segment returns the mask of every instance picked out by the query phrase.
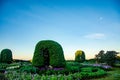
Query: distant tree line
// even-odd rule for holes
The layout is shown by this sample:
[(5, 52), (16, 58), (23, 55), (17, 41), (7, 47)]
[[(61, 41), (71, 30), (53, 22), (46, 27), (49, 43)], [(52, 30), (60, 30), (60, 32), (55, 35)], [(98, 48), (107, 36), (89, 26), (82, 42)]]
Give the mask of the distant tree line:
[(117, 54), (119, 54), (119, 52), (113, 51), (107, 51), (106, 54), (104, 50), (102, 50), (97, 54), (96, 53), (95, 58), (97, 62), (98, 63), (105, 63), (109, 65), (113, 66), (115, 62), (117, 59)]

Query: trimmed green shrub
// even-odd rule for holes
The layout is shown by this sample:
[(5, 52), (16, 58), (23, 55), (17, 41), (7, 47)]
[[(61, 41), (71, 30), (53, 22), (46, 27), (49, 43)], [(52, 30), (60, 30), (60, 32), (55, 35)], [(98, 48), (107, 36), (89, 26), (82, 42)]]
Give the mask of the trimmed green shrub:
[(29, 65), (25, 66), (24, 66), (20, 68), (20, 71), (30, 73), (37, 73), (38, 70), (39, 69), (33, 66), (27, 66)]
[(13, 61), (12, 56), (12, 51), (9, 49), (4, 49), (1, 51), (0, 58), (0, 62), (3, 63), (11, 63)]
[(39, 67), (46, 66), (47, 64), (47, 66), (51, 65), (53, 67), (64, 67), (66, 63), (65, 64), (65, 60), (62, 47), (61, 46), (61, 45), (54, 41), (50, 40), (44, 40), (37, 43), (39, 44), (36, 45), (33, 58), (32, 63), (34, 66)]
[(106, 75), (107, 73), (103, 70), (99, 68), (87, 67), (83, 68), (82, 68), (80, 73), (82, 76), (80, 77), (84, 80), (94, 78), (98, 78)]
[(75, 54), (75, 61), (78, 62), (84, 62), (85, 60), (85, 53), (81, 50), (77, 50)]

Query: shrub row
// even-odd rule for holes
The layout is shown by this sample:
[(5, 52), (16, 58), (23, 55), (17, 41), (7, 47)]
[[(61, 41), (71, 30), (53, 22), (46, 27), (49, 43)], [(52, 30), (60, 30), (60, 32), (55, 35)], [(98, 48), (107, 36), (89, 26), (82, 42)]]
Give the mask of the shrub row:
[(81, 80), (86, 79), (84, 80), (92, 78), (97, 78), (105, 75), (107, 73), (103, 70), (101, 69), (97, 69), (99, 70), (95, 72), (86, 72), (88, 73), (84, 72), (79, 72), (75, 73), (71, 74), (73, 73), (69, 73), (69, 75), (65, 75), (61, 74), (57, 75), (58, 74), (52, 75), (41, 75), (28, 73), (24, 73), (12, 72), (7, 72), (5, 76), (6, 76), (6, 78), (10, 79), (8, 80), (13, 80), (18, 79), (23, 80), (21, 79), (29, 80), (33, 79), (34, 80), (76, 80), (83, 79)]

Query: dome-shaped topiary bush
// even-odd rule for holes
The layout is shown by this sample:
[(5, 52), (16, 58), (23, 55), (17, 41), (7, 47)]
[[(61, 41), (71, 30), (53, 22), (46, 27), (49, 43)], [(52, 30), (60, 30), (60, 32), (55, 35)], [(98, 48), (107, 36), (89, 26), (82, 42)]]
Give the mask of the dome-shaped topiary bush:
[(54, 67), (64, 67), (66, 63), (65, 64), (65, 60), (62, 47), (61, 46), (61, 45), (54, 41), (50, 40), (44, 40), (39, 42), (38, 42), (35, 48), (34, 54), (33, 57), (32, 64), (37, 67), (48, 66), (50, 65)]
[(78, 62), (84, 62), (85, 60), (85, 53), (81, 50), (77, 50), (75, 54), (75, 61)]
[(13, 61), (12, 56), (12, 51), (9, 49), (4, 49), (1, 51), (0, 58), (0, 62), (3, 63), (11, 63)]

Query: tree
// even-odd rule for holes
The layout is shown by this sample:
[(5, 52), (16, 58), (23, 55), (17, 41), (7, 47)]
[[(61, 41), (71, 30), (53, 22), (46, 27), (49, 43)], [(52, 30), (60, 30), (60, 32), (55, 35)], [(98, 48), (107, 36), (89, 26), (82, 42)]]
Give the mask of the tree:
[(95, 56), (96, 60), (100, 63), (107, 63), (109, 65), (113, 66), (113, 64), (114, 64), (116, 59), (116, 55), (119, 53), (115, 51), (107, 51), (105, 54), (103, 50), (102, 50), (96, 55)]
[(104, 54), (105, 56), (104, 50), (102, 50), (97, 54), (96, 53), (95, 58), (97, 62), (102, 63), (104, 62)]
[(75, 53), (75, 61), (80, 62), (84, 62), (85, 60), (85, 53), (81, 50), (77, 50)]
[(9, 49), (4, 49), (1, 51), (0, 58), (0, 62), (3, 63), (11, 63), (13, 61), (12, 56), (12, 51)]
[(120, 52), (118, 52), (116, 56), (116, 58), (119, 62), (120, 60)]
[(64, 67), (66, 63), (65, 60), (63, 50), (61, 46), (61, 45), (54, 41), (50, 40), (45, 40), (38, 42), (35, 48), (34, 54), (32, 62), (33, 65), (37, 67), (49, 66), (50, 65), (53, 67)]
[(106, 63), (109, 65), (113, 66), (113, 64), (114, 64), (116, 59), (116, 55), (119, 54), (115, 51), (107, 51), (104, 58)]

